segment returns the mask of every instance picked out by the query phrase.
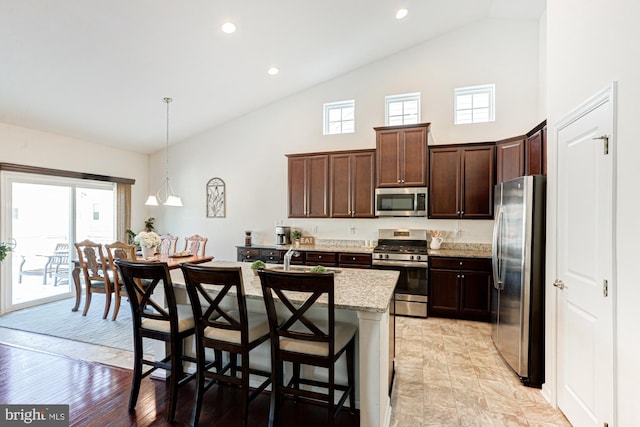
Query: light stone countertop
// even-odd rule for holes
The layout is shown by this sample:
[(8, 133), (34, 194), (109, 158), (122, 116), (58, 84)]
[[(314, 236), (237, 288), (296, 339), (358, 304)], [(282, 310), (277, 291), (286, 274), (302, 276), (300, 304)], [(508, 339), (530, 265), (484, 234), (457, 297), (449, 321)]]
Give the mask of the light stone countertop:
[(428, 257), (450, 257), (473, 258), (491, 258), (492, 254), (491, 250), (482, 250), (460, 249), (453, 248), (451, 249), (442, 249), (436, 250), (432, 249), (428, 249)]
[[(335, 287), (334, 301), (336, 309), (351, 310), (369, 312), (384, 312), (388, 310), (390, 301), (399, 277), (399, 272), (390, 270), (357, 269), (343, 268), (330, 268), (337, 271), (334, 273)], [(263, 296), (259, 277), (254, 275), (249, 263), (225, 261), (213, 261), (199, 265), (206, 266), (235, 267), (240, 266), (242, 270), (246, 298), (262, 299)], [(178, 286), (184, 286), (184, 278), (181, 269), (171, 270), (171, 277), (174, 284)], [(288, 293), (291, 297), (291, 301), (295, 303), (302, 303), (307, 298), (296, 297), (295, 293)], [(327, 305), (327, 300), (325, 296), (317, 300), (318, 305)], [(216, 289), (215, 285), (210, 287), (212, 291)]]
[(373, 253), (373, 247), (360, 246), (322, 245), (302, 245), (298, 246), (292, 245), (254, 245), (250, 246), (235, 246), (238, 248), (247, 248), (266, 249), (287, 250), (291, 248), (297, 251), (306, 251), (304, 252), (313, 251), (325, 252), (348, 253), (360, 253), (369, 254)]

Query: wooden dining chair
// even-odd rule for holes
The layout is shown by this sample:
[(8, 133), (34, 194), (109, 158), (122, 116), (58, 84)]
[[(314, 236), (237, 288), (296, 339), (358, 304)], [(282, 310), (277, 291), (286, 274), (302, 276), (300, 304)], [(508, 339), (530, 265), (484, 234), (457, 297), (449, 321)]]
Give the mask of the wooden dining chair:
[[(243, 425), (247, 427), (249, 403), (263, 391), (271, 382), (271, 373), (250, 368), (249, 352), (269, 338), (269, 327), (266, 314), (247, 311), (241, 267), (210, 267), (184, 263), (181, 267), (184, 275), (186, 288), (191, 302), (196, 331), (197, 388), (191, 426), (198, 426), (204, 394), (216, 382), (222, 382), (241, 386), (241, 405)], [(256, 389), (250, 392), (249, 387), (250, 374), (267, 377)], [(206, 361), (205, 356), (205, 348), (213, 349), (214, 361)], [(202, 285), (214, 285), (219, 287), (214, 295)], [(222, 352), (228, 352), (227, 364), (222, 366)], [(232, 309), (225, 308), (226, 299), (233, 301)], [(241, 361), (240, 370), (236, 369), (238, 355)], [(205, 385), (205, 379), (211, 380)]]
[(93, 293), (101, 293), (105, 294), (105, 307), (102, 319), (106, 319), (110, 308), (113, 289), (108, 272), (108, 264), (104, 254), (102, 244), (96, 243), (89, 240), (85, 240), (78, 243), (74, 243), (78, 256), (78, 261), (84, 278), (85, 288), (85, 306), (82, 315), (86, 316), (91, 303), (91, 298)]
[(115, 243), (105, 245), (112, 284), (115, 296), (115, 304), (112, 316), (112, 320), (115, 321), (119, 312), (122, 297), (128, 295), (118, 271), (115, 261), (117, 259), (132, 260), (136, 260), (136, 249), (135, 245), (130, 245), (120, 241), (113, 242)]
[(160, 236), (161, 242), (160, 246), (158, 248), (158, 252), (161, 254), (166, 254), (170, 255), (175, 253), (177, 249), (177, 245), (178, 237), (170, 234), (164, 234)]
[[(169, 375), (169, 388), (167, 421), (174, 422), (178, 395), (178, 388), (195, 377), (195, 373), (185, 376), (183, 366), (184, 361), (196, 362), (195, 358), (184, 355), (183, 345), (185, 338), (194, 335), (194, 323), (191, 306), (177, 303), (173, 285), (167, 263), (135, 261), (116, 259), (115, 262), (128, 294), (132, 312), (134, 344), (134, 365), (129, 404), (129, 412), (135, 411), (142, 379), (158, 369), (164, 369)], [(145, 356), (143, 349), (143, 338), (163, 341), (170, 349), (170, 354), (161, 360)], [(152, 367), (143, 372), (144, 365)]]
[[(335, 417), (348, 397), (351, 413), (355, 414), (355, 371), (354, 362), (356, 325), (335, 321), (334, 288), (334, 275), (325, 273), (287, 272), (278, 272), (264, 269), (259, 271), (260, 279), (269, 322), (272, 366), (272, 387), (268, 427), (276, 426), (281, 395), (294, 395), (294, 403), (298, 396), (325, 401), (328, 407), (327, 425), (333, 426)], [(309, 365), (328, 369), (328, 380), (324, 381), (301, 378), (300, 365)], [(348, 385), (335, 384), (335, 364), (343, 353), (346, 353)], [(292, 378), (286, 386), (283, 381), (284, 362), (292, 363)], [(301, 385), (327, 388), (327, 394), (301, 388)], [(291, 302), (289, 291), (295, 291), (296, 298), (302, 297), (303, 301)], [(276, 313), (276, 300), (275, 295), (286, 312)], [(336, 406), (335, 402), (335, 390), (344, 391)], [(319, 306), (316, 301), (326, 296), (327, 305)], [(315, 317), (311, 317), (308, 311), (313, 306), (315, 310)], [(280, 320), (284, 315), (284, 321)]]
[(205, 255), (205, 251), (208, 238), (203, 237), (197, 234), (189, 237), (185, 237), (185, 246), (184, 250), (190, 252), (191, 254), (203, 256)]

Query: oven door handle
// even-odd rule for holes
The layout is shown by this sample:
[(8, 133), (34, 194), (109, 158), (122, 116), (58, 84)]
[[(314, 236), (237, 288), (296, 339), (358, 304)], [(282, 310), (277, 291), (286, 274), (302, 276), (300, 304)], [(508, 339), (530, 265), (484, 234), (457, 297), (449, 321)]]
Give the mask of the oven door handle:
[(413, 262), (407, 261), (409, 262), (399, 261), (378, 261), (374, 260), (371, 265), (375, 268), (377, 266), (403, 267), (414, 268), (421, 268), (428, 269), (428, 262)]

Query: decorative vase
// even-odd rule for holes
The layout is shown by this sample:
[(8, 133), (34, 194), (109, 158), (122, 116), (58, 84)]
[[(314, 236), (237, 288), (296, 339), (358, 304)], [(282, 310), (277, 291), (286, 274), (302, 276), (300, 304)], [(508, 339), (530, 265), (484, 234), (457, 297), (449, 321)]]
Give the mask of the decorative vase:
[(154, 256), (156, 251), (156, 248), (154, 247), (142, 247), (142, 252), (143, 258), (150, 258)]

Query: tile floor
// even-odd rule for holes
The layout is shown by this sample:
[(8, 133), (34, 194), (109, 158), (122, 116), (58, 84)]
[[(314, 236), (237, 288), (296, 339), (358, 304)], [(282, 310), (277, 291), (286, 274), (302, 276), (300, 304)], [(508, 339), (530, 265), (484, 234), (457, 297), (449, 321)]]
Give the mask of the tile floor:
[[(529, 388), (522, 385), (496, 352), (490, 338), (490, 324), (478, 322), (433, 318), (421, 319), (397, 317), (397, 342), (396, 376), (391, 403), (393, 408), (391, 423), (392, 427), (530, 426), (543, 427), (566, 427), (571, 426), (561, 413), (548, 404), (538, 389)], [(133, 352), (120, 350), (4, 328), (0, 328), (0, 342), (105, 364), (127, 368), (132, 366)]]
[(435, 318), (420, 319), (397, 317), (396, 377), (392, 397), (392, 427), (425, 426), (453, 427), (465, 426), (519, 426), (562, 427), (570, 425), (562, 413), (549, 405), (538, 389), (523, 386), (496, 351), (490, 337), (491, 329), (489, 323)]

